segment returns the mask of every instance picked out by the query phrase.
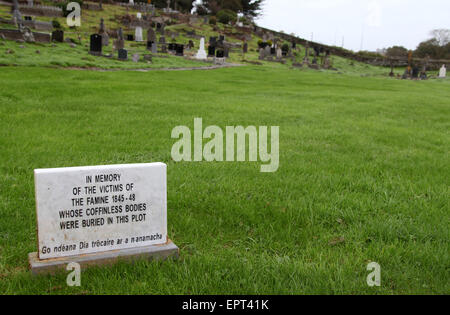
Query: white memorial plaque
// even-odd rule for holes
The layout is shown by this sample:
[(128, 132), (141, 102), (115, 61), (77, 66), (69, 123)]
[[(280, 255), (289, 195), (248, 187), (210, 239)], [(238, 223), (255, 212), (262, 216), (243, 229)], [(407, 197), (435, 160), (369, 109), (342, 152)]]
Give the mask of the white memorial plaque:
[(41, 169), (34, 170), (38, 234), (38, 251), (39, 259), (55, 258), (162, 244), (167, 243), (167, 216), (166, 165), (162, 163), (139, 164)]

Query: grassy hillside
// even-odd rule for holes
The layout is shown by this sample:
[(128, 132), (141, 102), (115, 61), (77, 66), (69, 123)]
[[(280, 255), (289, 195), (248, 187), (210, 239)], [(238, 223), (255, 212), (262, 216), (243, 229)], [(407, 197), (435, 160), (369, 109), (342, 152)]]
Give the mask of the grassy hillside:
[[(131, 293), (160, 294), (165, 293), (204, 294), (383, 293), (394, 294), (449, 293), (449, 227), (448, 194), (449, 180), (449, 104), (450, 86), (448, 81), (402, 81), (346, 75), (335, 72), (293, 71), (280, 65), (271, 67), (251, 66), (211, 71), (162, 72), (98, 72), (28, 67), (2, 67), (0, 73), (0, 146), (0, 293)], [(95, 269), (82, 273), (81, 288), (70, 288), (65, 285), (66, 272), (53, 277), (32, 277), (27, 267), (27, 254), (36, 250), (36, 232), (33, 169), (41, 168), (123, 163), (158, 162), (168, 163), (168, 219), (169, 235), (181, 249), (181, 260), (166, 263), (148, 262)], [(170, 136), (172, 128), (179, 125), (193, 126), (194, 117), (202, 117), (205, 125), (255, 125), (280, 126), (280, 167), (277, 173), (265, 174), (259, 172), (260, 163), (174, 163), (169, 155), (174, 141)], [(368, 288), (366, 267), (369, 261), (377, 261), (382, 267), (382, 287)]]
[[(219, 32), (224, 32), (225, 25), (218, 23), (215, 31), (212, 25), (201, 23), (187, 24), (179, 23), (165, 27), (167, 31), (180, 33), (177, 42), (186, 44), (192, 39), (196, 47), (190, 51), (185, 51), (186, 58), (171, 56), (172, 55), (154, 56), (152, 64), (141, 60), (138, 64), (131, 61), (131, 55), (138, 52), (141, 56), (148, 53), (145, 43), (126, 42), (126, 47), (129, 51), (129, 60), (124, 62), (116, 60), (117, 52), (112, 51), (112, 38), (109, 46), (103, 48), (104, 54), (111, 54), (113, 58), (95, 57), (88, 54), (90, 34), (98, 32), (100, 19), (104, 18), (106, 29), (117, 29), (122, 26), (119, 22), (119, 17), (127, 14), (136, 15), (137, 11), (131, 9), (127, 11), (123, 6), (103, 4), (104, 11), (96, 11), (82, 10), (81, 26), (76, 28), (69, 28), (64, 18), (37, 17), (38, 20), (50, 22), (54, 20), (58, 21), (65, 32), (65, 38), (71, 38), (78, 44), (73, 48), (67, 43), (39, 44), (24, 44), (8, 41), (0, 41), (0, 65), (29, 66), (94, 68), (111, 69), (168, 68), (201, 67), (209, 64), (191, 59), (198, 50), (200, 40), (186, 37), (186, 31), (195, 31), (197, 35), (205, 36), (206, 40), (211, 36), (218, 36)], [(390, 69), (371, 66), (332, 55), (331, 59), (334, 67), (341, 73), (374, 76), (387, 76)], [(240, 48), (233, 49), (227, 62), (245, 64), (249, 62), (257, 62), (266, 67), (279, 67), (279, 63), (263, 61), (258, 62), (258, 42), (261, 38), (253, 34), (252, 40), (248, 42), (249, 46), (249, 51), (244, 57)], [(0, 18), (11, 19), (10, 7), (0, 4)], [(305, 48), (298, 44), (295, 62), (301, 62), (305, 54)], [(241, 40), (233, 36), (227, 36), (227, 42), (243, 44)], [(288, 58), (286, 64), (280, 67), (290, 68), (293, 61)], [(134, 30), (124, 28), (124, 34), (134, 34)], [(13, 26), (5, 24), (0, 27), (12, 28)], [(234, 34), (239, 32), (234, 28), (230, 28)], [(167, 35), (166, 41), (171, 43), (171, 38)], [(398, 69), (396, 73), (401, 74), (404, 69)], [(160, 16), (161, 12), (157, 11), (156, 15)], [(44, 1), (44, 5), (52, 3)], [(145, 29), (144, 39), (147, 35)]]

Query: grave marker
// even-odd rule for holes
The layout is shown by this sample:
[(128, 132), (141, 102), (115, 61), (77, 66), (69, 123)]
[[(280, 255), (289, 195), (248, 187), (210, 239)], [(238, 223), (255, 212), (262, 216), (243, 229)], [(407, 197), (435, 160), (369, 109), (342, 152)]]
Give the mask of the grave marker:
[(90, 37), (90, 50), (89, 52), (90, 54), (100, 56), (102, 53), (102, 36), (98, 34), (92, 34)]
[(64, 31), (60, 30), (56, 30), (52, 32), (52, 41), (54, 41), (62, 43), (64, 40)]
[(178, 256), (178, 249), (167, 237), (167, 194), (166, 165), (162, 163), (153, 163), (149, 164), (139, 164), (43, 169), (34, 170), (38, 234), (38, 253), (28, 254), (33, 273), (49, 272), (56, 268), (65, 267), (68, 262), (77, 262), (81, 264), (101, 264), (115, 262), (118, 258), (155, 257), (167, 257), (171, 255)]
[(446, 66), (445, 64), (440, 68), (439, 77), (440, 78), (446, 78)]
[(118, 59), (121, 60), (127, 60), (128, 58), (128, 51), (125, 49), (122, 48), (118, 50)]

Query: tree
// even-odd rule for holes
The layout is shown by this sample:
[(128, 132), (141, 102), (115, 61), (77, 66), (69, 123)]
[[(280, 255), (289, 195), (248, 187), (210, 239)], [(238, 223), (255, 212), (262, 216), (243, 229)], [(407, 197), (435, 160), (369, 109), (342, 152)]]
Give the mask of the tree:
[(420, 43), (416, 50), (414, 51), (414, 55), (420, 58), (424, 58), (428, 56), (433, 59), (450, 59), (450, 29), (436, 29), (429, 33), (433, 38)]
[(225, 10), (220, 10), (217, 14), (217, 18), (220, 23), (227, 24), (231, 22), (236, 22), (237, 18), (237, 16), (236, 12), (233, 11), (228, 9), (223, 9)]
[(192, 0), (175, 0), (177, 5), (177, 9), (182, 12), (185, 12), (190, 13), (192, 10), (194, 6), (194, 1)]
[(222, 10), (230, 10), (236, 13), (241, 13), (248, 17), (252, 17), (253, 18), (258, 16), (261, 14), (262, 6), (265, 0), (203, 0), (201, 5), (197, 5), (197, 12), (204, 12), (206, 9), (210, 14), (215, 15)]
[[(176, 2), (176, 5), (178, 10), (184, 12), (191, 12), (194, 6), (194, 0), (171, 0), (171, 1), (170, 5), (173, 10)], [(152, 0), (152, 4), (157, 8), (161, 9), (167, 7), (167, 0)], [(136, 1), (134, 2), (138, 1), (140, 0), (134, 0)]]
[(261, 14), (262, 6), (265, 0), (241, 0), (242, 8), (242, 13), (246, 16), (252, 17), (256, 17), (260, 15)]
[(392, 58), (407, 58), (408, 54), (408, 50), (405, 47), (401, 46), (392, 46), (394, 47), (387, 48), (385, 51), (386, 56)]
[(436, 29), (432, 31), (431, 30), (430, 34), (437, 42), (439, 46), (443, 46), (447, 45), (450, 41), (450, 29)]

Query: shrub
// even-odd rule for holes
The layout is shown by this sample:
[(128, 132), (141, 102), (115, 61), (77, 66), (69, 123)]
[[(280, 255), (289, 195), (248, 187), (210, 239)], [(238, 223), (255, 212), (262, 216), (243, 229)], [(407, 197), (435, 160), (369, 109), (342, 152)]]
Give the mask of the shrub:
[(216, 25), (217, 23), (217, 18), (215, 16), (211, 16), (209, 20), (209, 24), (212, 25)]
[(288, 53), (290, 48), (290, 45), (286, 43), (282, 45), (282, 51), (286, 53)]
[(57, 20), (53, 20), (52, 23), (53, 28), (56, 29), (61, 29), (61, 25), (59, 21)]
[(217, 13), (217, 18), (219, 22), (224, 24), (228, 24), (231, 22), (235, 22), (237, 19), (237, 13), (230, 10), (224, 9), (226, 10), (222, 10)]

